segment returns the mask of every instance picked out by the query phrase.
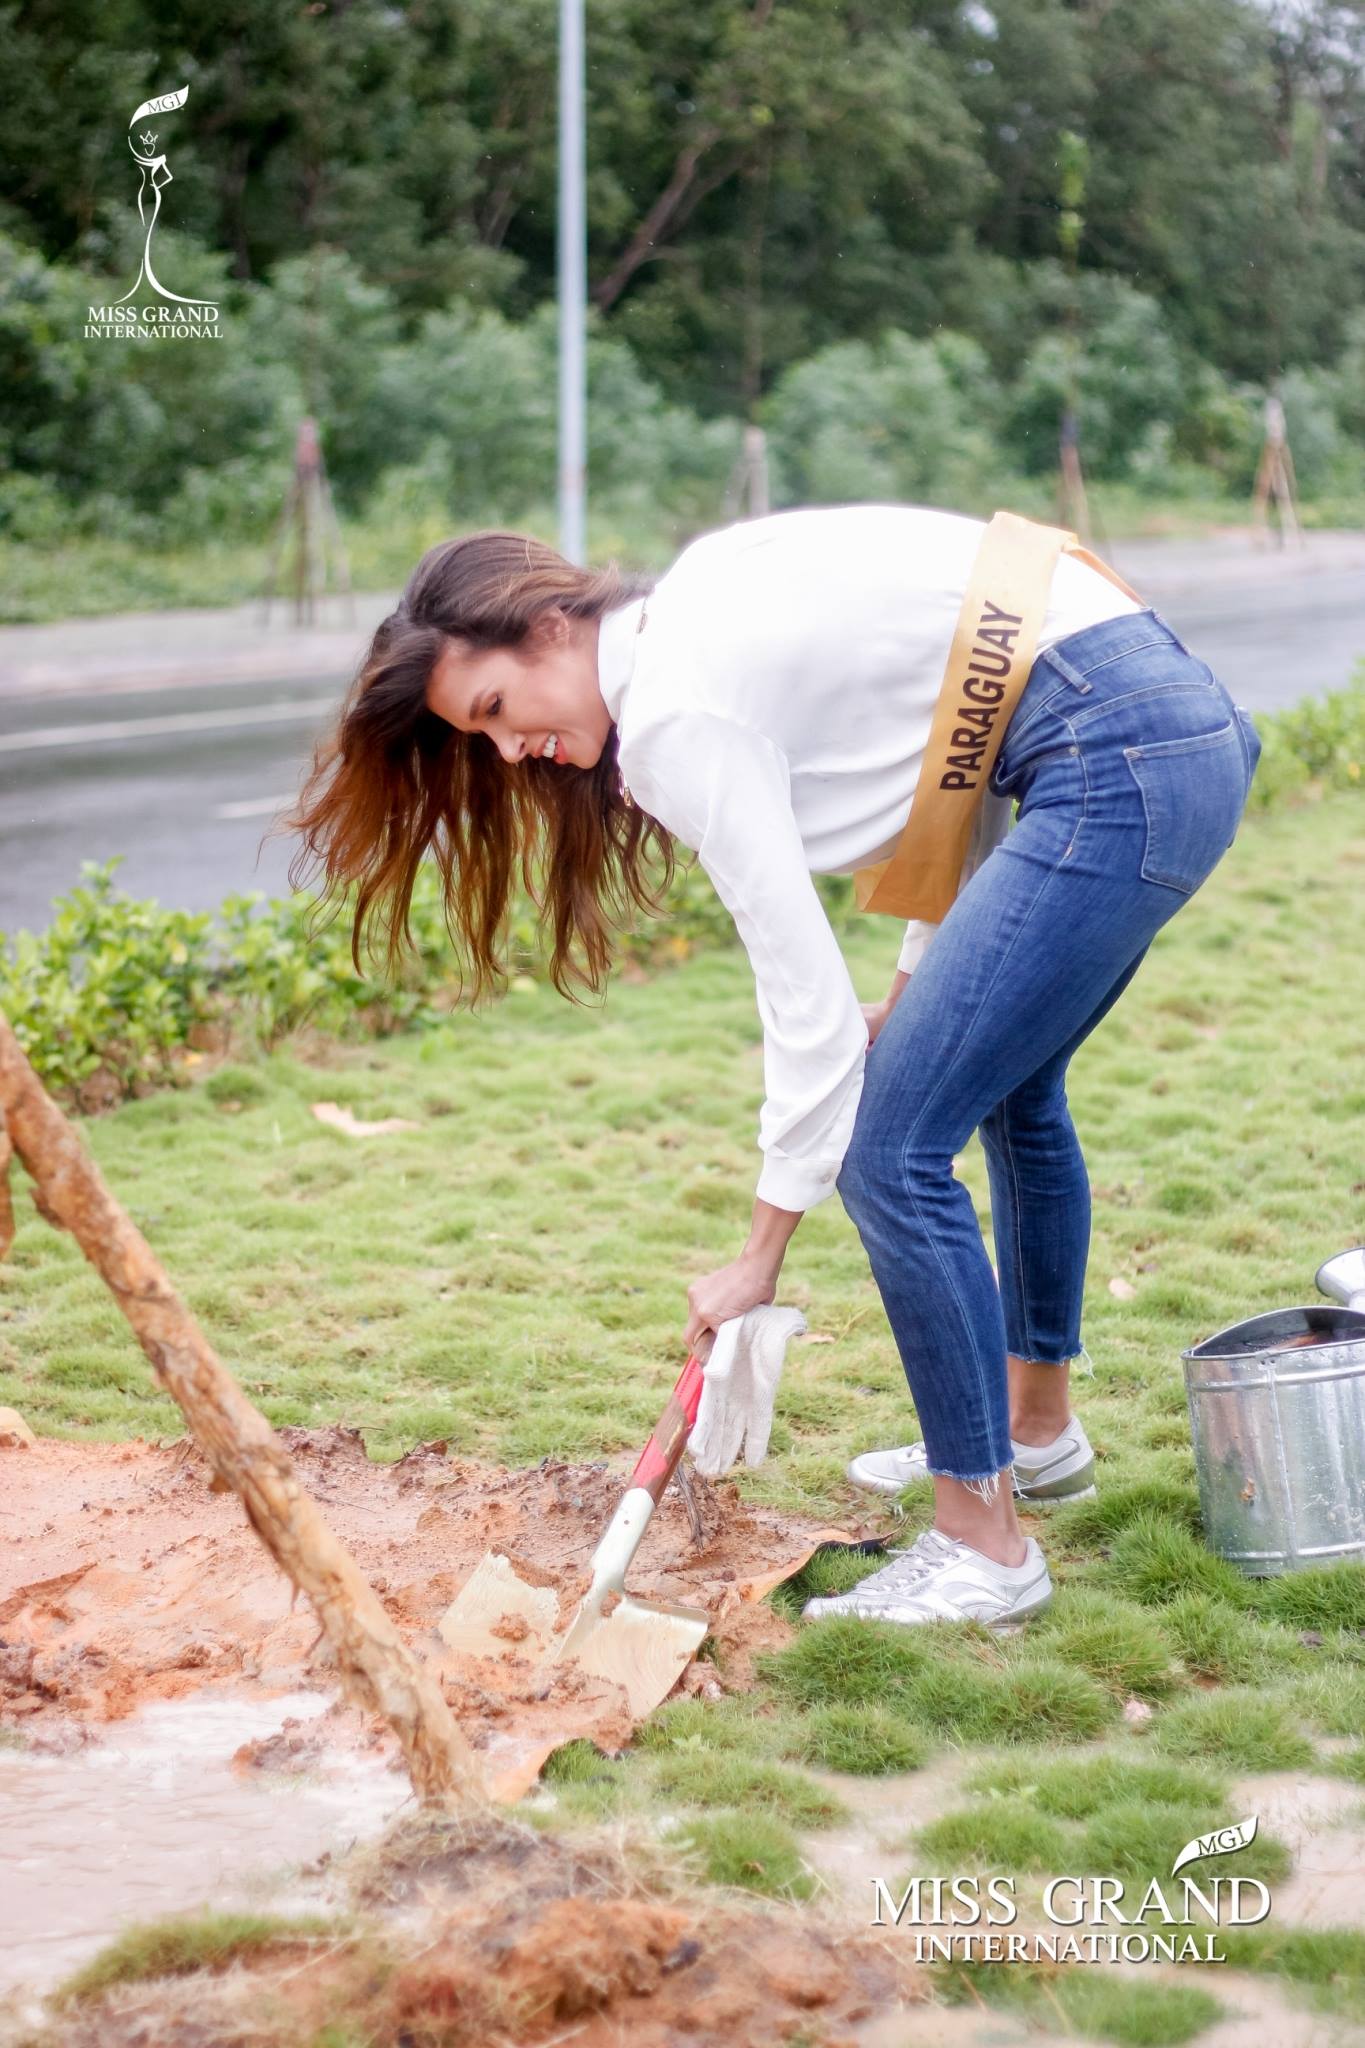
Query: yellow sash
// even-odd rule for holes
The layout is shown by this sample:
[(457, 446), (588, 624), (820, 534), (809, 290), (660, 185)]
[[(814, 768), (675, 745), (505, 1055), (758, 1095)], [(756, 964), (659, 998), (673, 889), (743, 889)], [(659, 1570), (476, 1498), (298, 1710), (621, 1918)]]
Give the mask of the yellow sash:
[(1144, 602), (1116, 572), (1081, 544), (1073, 532), (997, 510), (982, 536), (960, 611), (909, 816), (892, 856), (855, 872), (855, 894), (858, 908), (936, 923), (943, 919), (956, 897), (978, 807), (1012, 712), (1028, 678), (1045, 615), (1056, 561), (1062, 551), (1078, 556), (1138, 603)]

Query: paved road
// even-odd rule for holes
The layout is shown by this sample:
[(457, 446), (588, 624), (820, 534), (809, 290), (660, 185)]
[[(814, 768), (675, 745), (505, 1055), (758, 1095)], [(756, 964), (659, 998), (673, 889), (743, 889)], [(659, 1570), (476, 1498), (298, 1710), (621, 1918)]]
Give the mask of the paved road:
[[(292, 844), (284, 837), (262, 839), (279, 807), (293, 796), (314, 735), (341, 693), (374, 624), (393, 600), (378, 594), (357, 599), (354, 619), (321, 627), (262, 626), (252, 609), (175, 612), (0, 629), (0, 931), (44, 925), (53, 896), (76, 882), (80, 860), (125, 855), (119, 879), (130, 891), (193, 909), (211, 908), (229, 891), (256, 887), (283, 894)], [(1130, 542), (1112, 550), (1117, 566), (1249, 708), (1265, 711), (1342, 684), (1365, 651), (1365, 534), (1314, 534), (1302, 554), (1257, 547), (1241, 532), (1196, 543)]]
[(311, 736), (337, 699), (336, 682), (299, 680), (270, 684), (199, 684), (192, 692), (165, 690), (0, 699), (0, 931), (45, 925), (52, 897), (76, 883), (81, 861), (124, 854), (118, 883), (134, 893), (195, 910), (214, 907), (228, 892), (255, 888), (284, 895), (292, 842), (282, 835), (262, 841), (278, 809), (292, 798), (309, 753)]
[(1342, 686), (1365, 654), (1365, 534), (1311, 534), (1303, 552), (1257, 549), (1242, 532), (1193, 545), (1151, 541), (1122, 543), (1112, 557), (1131, 585), (1160, 611), (1193, 650), (1212, 667), (1236, 699), (1254, 712), (1273, 710)]

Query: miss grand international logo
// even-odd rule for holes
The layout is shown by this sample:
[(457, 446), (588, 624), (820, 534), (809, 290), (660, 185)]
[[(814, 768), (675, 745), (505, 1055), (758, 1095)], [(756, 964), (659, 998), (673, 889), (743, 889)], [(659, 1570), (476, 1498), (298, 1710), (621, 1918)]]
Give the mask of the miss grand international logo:
[(911, 1877), (898, 1898), (882, 1878), (874, 1878), (873, 1926), (901, 1928), (913, 1935), (915, 1961), (970, 1962), (1224, 1962), (1216, 1942), (1221, 1927), (1255, 1925), (1272, 1910), (1269, 1888), (1258, 1879), (1243, 1876), (1177, 1877), (1186, 1864), (1234, 1853), (1256, 1838), (1257, 1816), (1194, 1838), (1175, 1859), (1170, 1878), (1131, 1887), (1115, 1876), (1069, 1875), (1050, 1877), (1042, 1892), (1043, 1926), (1021, 1931), (1013, 1877)]
[(139, 104), (128, 124), (128, 144), (141, 175), (137, 198), (138, 215), (143, 229), (139, 273), (130, 290), (107, 306), (89, 306), (85, 338), (140, 339), (221, 339), (218, 305), (175, 292), (163, 283), (154, 269), (153, 238), (161, 210), (162, 190), (173, 182), (165, 151), (157, 148), (161, 132), (151, 124), (184, 108), (190, 89), (186, 86)]

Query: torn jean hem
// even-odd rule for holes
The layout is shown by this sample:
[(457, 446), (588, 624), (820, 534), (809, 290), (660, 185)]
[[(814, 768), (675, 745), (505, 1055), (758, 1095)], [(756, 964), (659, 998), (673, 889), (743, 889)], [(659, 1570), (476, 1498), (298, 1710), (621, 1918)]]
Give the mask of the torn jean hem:
[(941, 1472), (926, 1464), (926, 1469), (932, 1477), (946, 1477), (976, 1493), (986, 1506), (993, 1504), (998, 1495), (1001, 1481), (1012, 1469), (1008, 1463), (991, 1473), (980, 1475), (963, 1475), (953, 1472)]
[(1082, 1342), (1075, 1350), (1056, 1360), (1031, 1356), (1025, 1350), (1017, 1350), (1011, 1345), (1006, 1346), (1010, 1355), (1020, 1359), (1026, 1364), (1039, 1365), (1055, 1369), (1073, 1366), (1085, 1376), (1094, 1377), (1094, 1363)]

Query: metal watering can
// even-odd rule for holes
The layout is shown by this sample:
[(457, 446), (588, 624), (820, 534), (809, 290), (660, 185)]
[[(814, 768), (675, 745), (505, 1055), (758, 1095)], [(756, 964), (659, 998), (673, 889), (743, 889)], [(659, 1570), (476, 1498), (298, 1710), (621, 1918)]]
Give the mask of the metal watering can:
[(1319, 1267), (1315, 1282), (1330, 1304), (1276, 1310), (1235, 1324), (1181, 1353), (1207, 1547), (1251, 1576), (1267, 1576), (1345, 1561), (1365, 1561), (1365, 1249), (1364, 1245), (1339, 1253)]

